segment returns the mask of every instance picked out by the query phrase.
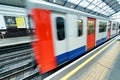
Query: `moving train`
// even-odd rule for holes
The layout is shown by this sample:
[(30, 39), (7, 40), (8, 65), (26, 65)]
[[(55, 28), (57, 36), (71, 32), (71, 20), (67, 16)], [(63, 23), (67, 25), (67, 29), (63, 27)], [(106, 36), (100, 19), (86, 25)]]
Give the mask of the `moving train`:
[(28, 0), (26, 4), (27, 4), (28, 13), (32, 21), (34, 28), (35, 26), (34, 38), (38, 40), (32, 43), (34, 52), (35, 59), (40, 73), (45, 73), (55, 68), (60, 65), (65, 63), (68, 61), (72, 60), (77, 57), (83, 54), (87, 51), (97, 46), (113, 37), (117, 35), (119, 30), (118, 27), (118, 22), (112, 21), (111, 21), (108, 19), (101, 17), (100, 17), (86, 13), (72, 9), (61, 6), (54, 4), (49, 3), (41, 0)]

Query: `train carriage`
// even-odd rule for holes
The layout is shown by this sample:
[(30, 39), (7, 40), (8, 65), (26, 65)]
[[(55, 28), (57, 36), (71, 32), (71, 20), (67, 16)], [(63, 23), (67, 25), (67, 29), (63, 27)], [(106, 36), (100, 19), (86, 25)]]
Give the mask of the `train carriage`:
[(96, 35), (96, 45), (98, 45), (106, 41), (107, 40), (108, 26), (108, 21), (107, 20), (103, 20), (97, 19), (97, 23), (96, 21), (97, 27), (96, 32), (97, 30)]
[(49, 3), (44, 1), (34, 0), (28, 0), (27, 3), (28, 4), (27, 6), (29, 13), (27, 13), (31, 16), (35, 29), (35, 38), (37, 38), (37, 41), (33, 43), (34, 53), (35, 57), (40, 73), (44, 73), (49, 71), (64, 63), (73, 59), (85, 53), (86, 51), (91, 49), (107, 40), (108, 37), (109, 39), (111, 34), (112, 36), (109, 26), (108, 28), (108, 23), (109, 19), (104, 18), (93, 15), (79, 11), (71, 9), (57, 5)]

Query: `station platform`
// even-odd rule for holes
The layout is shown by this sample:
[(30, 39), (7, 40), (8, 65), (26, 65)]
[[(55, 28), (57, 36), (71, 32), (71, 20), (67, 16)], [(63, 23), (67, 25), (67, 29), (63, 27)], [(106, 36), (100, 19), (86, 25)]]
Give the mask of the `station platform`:
[(98, 47), (94, 50), (90, 52), (86, 55), (80, 58), (63, 68), (51, 75), (44, 79), (45, 80), (120, 80), (120, 61), (119, 63), (120, 59), (120, 36), (117, 36), (117, 37), (109, 41)]
[(0, 47), (8, 46), (12, 45), (16, 45), (19, 44), (32, 42), (33, 40), (31, 36), (23, 36), (25, 37), (20, 37), (10, 38), (0, 39)]

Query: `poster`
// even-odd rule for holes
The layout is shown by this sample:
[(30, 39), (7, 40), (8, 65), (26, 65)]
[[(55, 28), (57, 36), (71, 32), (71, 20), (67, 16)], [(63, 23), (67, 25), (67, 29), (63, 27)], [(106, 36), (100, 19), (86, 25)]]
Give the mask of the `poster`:
[(1, 30), (5, 30), (6, 28), (6, 27), (3, 15), (0, 15), (0, 28)]
[(16, 21), (17, 28), (25, 28), (25, 23), (24, 18), (20, 17), (18, 17), (17, 16)]
[(16, 24), (15, 17), (11, 16), (4, 16), (5, 22), (7, 28), (16, 28), (17, 27)]

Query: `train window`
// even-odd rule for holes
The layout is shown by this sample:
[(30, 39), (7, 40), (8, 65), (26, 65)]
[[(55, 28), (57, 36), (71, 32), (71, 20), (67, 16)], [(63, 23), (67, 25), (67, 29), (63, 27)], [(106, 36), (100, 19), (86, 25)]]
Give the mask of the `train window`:
[(64, 22), (64, 18), (60, 17), (57, 17), (56, 20), (57, 33), (57, 39), (60, 40), (64, 40), (65, 39), (65, 35)]
[(83, 21), (84, 20), (80, 19), (77, 21), (78, 29), (78, 36), (82, 36), (83, 32)]
[(120, 23), (119, 25), (119, 30), (120, 28)]
[(108, 22), (100, 22), (99, 25), (99, 30), (100, 34), (101, 32), (105, 32), (106, 31), (107, 23)]
[(88, 21), (88, 34), (93, 34), (95, 30), (94, 29), (94, 21)]
[(112, 30), (116, 30), (117, 26), (116, 23), (113, 23)]
[(108, 28), (112, 27), (111, 26), (111, 22), (109, 20), (108, 24)]

